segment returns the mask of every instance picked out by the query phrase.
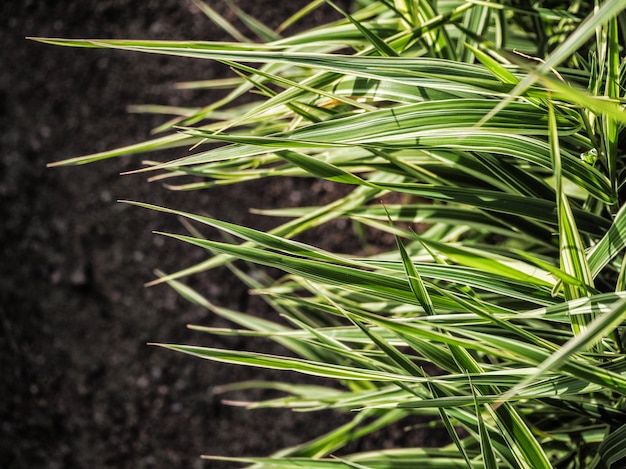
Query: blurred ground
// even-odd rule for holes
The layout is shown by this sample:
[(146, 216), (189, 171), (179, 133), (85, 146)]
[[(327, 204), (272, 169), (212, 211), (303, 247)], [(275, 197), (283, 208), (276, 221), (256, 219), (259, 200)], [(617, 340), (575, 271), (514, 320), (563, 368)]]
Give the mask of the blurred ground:
[[(166, 287), (142, 288), (157, 267), (171, 272), (203, 259), (203, 252), (153, 236), (152, 230), (182, 231), (176, 219), (115, 203), (116, 199), (131, 199), (200, 212), (238, 223), (268, 228), (270, 221), (250, 216), (247, 208), (290, 205), (333, 197), (334, 186), (290, 181), (255, 184), (194, 193), (173, 193), (147, 183), (142, 175), (119, 177), (119, 172), (139, 167), (139, 158), (125, 158), (79, 167), (48, 169), (45, 163), (104, 150), (145, 139), (159, 119), (126, 113), (128, 105), (149, 103), (185, 106), (211, 102), (211, 92), (174, 91), (175, 82), (212, 78), (228, 72), (222, 66), (207, 62), (118, 52), (61, 48), (25, 41), (25, 36), (227, 40), (188, 0), (121, 0), (36, 2), (31, 0), (9, 0), (0, 4), (0, 225), (0, 371), (0, 466), (4, 468), (92, 468), (231, 467), (200, 461), (199, 454), (264, 455), (323, 433), (346, 417), (335, 414), (311, 416), (279, 412), (251, 412), (222, 405), (211, 389), (216, 385), (248, 379), (294, 379), (288, 376), (208, 363), (145, 345), (149, 342), (195, 343), (216, 346), (243, 346), (235, 341), (201, 335), (185, 329), (186, 324), (225, 325), (205, 311), (188, 304)], [(249, 301), (245, 288), (225, 271), (218, 270), (188, 280), (215, 303), (228, 307), (271, 315), (260, 302)], [(273, 27), (307, 2), (237, 1), (248, 12)], [(325, 246), (341, 250), (354, 241), (344, 228), (325, 235)], [(311, 21), (321, 22), (334, 12), (322, 8)], [(403, 440), (399, 434), (383, 437), (382, 446)], [(226, 13), (224, 2), (213, 1), (214, 8)]]

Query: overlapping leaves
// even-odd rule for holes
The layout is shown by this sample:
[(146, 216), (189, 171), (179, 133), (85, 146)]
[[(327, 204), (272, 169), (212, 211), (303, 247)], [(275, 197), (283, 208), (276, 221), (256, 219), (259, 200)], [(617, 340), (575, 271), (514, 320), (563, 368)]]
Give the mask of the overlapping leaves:
[[(200, 0), (193, 3), (239, 42), (39, 39), (52, 44), (89, 48), (107, 48), (220, 61), (237, 73), (234, 79), (189, 84), (185, 87), (218, 86), (231, 88), (226, 98), (192, 109), (157, 109), (177, 116), (159, 128), (171, 133), (146, 142), (58, 163), (79, 164), (130, 154), (177, 147), (179, 157), (165, 162), (146, 161), (141, 171), (177, 190), (191, 190), (270, 177), (310, 177), (350, 186), (351, 192), (327, 204), (259, 212), (291, 219), (267, 233), (202, 216), (146, 204), (140, 206), (173, 214), (194, 223), (192, 235), (166, 234), (207, 251), (208, 260), (152, 282), (169, 284), (185, 297), (236, 324), (237, 328), (192, 327), (203, 332), (275, 340), (293, 354), (280, 356), (199, 346), (167, 345), (163, 346), (215, 361), (298, 372), (334, 381), (329, 387), (253, 382), (221, 389), (268, 388), (283, 392), (285, 396), (247, 404), (251, 407), (287, 407), (301, 412), (327, 408), (355, 413), (350, 422), (317, 439), (264, 458), (234, 458), (230, 460), (265, 468), (544, 467), (614, 467), (625, 459), (622, 449), (626, 371), (622, 328), (626, 319), (623, 187), (624, 69), (621, 45), (626, 4), (620, 1), (578, 2), (554, 9), (546, 1), (528, 6), (515, 2), (443, 1), (360, 1), (352, 12), (339, 9), (343, 20), (284, 38), (284, 29), (324, 3), (312, 2), (274, 31), (229, 2), (233, 12), (249, 30), (244, 32)], [(450, 446), (432, 450), (413, 448), (331, 457), (342, 446), (412, 415), (438, 419), (450, 436)], [(217, 306), (177, 279), (224, 264), (283, 317), (272, 321)], [(394, 240), (375, 255), (330, 252), (292, 239), (300, 234), (340, 218), (349, 219), (361, 234), (376, 231), (393, 234)], [(251, 265), (275, 266), (287, 275), (275, 282)], [(228, 242), (206, 239), (199, 234), (206, 225), (234, 239)], [(237, 100), (252, 90), (262, 99), (243, 104)], [(250, 271), (241, 269), (233, 260), (247, 261)], [(252, 33), (264, 42), (251, 42)]]

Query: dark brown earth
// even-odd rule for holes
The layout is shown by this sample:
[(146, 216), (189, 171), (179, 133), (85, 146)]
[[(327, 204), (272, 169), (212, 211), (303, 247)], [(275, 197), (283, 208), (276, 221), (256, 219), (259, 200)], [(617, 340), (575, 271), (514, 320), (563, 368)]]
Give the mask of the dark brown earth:
[[(45, 164), (62, 159), (100, 151), (145, 139), (160, 119), (125, 112), (128, 105), (150, 103), (176, 105), (206, 104), (217, 97), (211, 92), (174, 91), (175, 82), (213, 78), (229, 72), (215, 63), (111, 51), (61, 48), (27, 41), (24, 36), (229, 40), (187, 0), (120, 0), (36, 2), (31, 0), (11, 0), (0, 3), (0, 194), (1, 206), (0, 317), (0, 468), (97, 468), (234, 467), (228, 464), (202, 462), (199, 455), (266, 455), (280, 448), (306, 441), (347, 419), (335, 412), (312, 416), (279, 411), (252, 411), (221, 405), (221, 397), (212, 392), (216, 385), (250, 379), (293, 380), (289, 375), (210, 363), (146, 345), (149, 341), (274, 350), (271, 345), (203, 335), (187, 330), (185, 324), (227, 325), (204, 310), (187, 303), (166, 287), (142, 288), (157, 268), (172, 272), (204, 259), (204, 252), (152, 235), (152, 230), (183, 231), (176, 219), (114, 202), (119, 199), (139, 200), (209, 214), (222, 219), (266, 229), (277, 222), (250, 215), (247, 208), (302, 204), (332, 198), (339, 189), (327, 183), (290, 181), (253, 184), (191, 193), (174, 193), (147, 183), (142, 175), (119, 177), (120, 172), (139, 167), (139, 158), (123, 158), (80, 167), (49, 169)], [(245, 288), (225, 270), (218, 269), (187, 280), (216, 304), (263, 315), (273, 314), (259, 301), (250, 301)], [(273, 27), (307, 2), (241, 1), (238, 5)], [(326, 248), (353, 252), (355, 239), (348, 227), (337, 223), (332, 230), (318, 231), (315, 235)], [(377, 445), (387, 447), (417, 438), (397, 430), (374, 437)], [(335, 14), (327, 8), (319, 10), (311, 20), (319, 23)], [(224, 2), (214, 1), (212, 6), (227, 15)]]

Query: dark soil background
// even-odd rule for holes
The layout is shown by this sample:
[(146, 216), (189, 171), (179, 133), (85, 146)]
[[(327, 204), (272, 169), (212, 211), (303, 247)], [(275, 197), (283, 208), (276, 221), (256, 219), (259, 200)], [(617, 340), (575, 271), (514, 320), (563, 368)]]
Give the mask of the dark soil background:
[[(200, 454), (237, 455), (266, 455), (277, 449), (316, 437), (347, 418), (334, 413), (311, 416), (278, 411), (250, 411), (220, 404), (222, 397), (212, 393), (216, 385), (250, 379), (295, 379), (291, 376), (211, 363), (145, 345), (149, 342), (195, 343), (221, 347), (271, 347), (204, 335), (185, 329), (188, 323), (225, 327), (221, 320), (184, 301), (167, 287), (142, 288), (157, 268), (172, 272), (204, 259), (204, 252), (151, 234), (152, 230), (184, 232), (175, 218), (116, 203), (118, 199), (139, 200), (208, 214), (222, 219), (266, 229), (277, 222), (251, 216), (247, 208), (302, 204), (332, 198), (338, 189), (330, 184), (287, 181), (254, 184), (190, 193), (175, 193), (146, 182), (144, 175), (119, 176), (120, 172), (139, 167), (140, 157), (123, 158), (80, 167), (46, 169), (46, 163), (117, 147), (145, 139), (160, 119), (125, 112), (133, 104), (205, 105), (218, 96), (212, 92), (174, 91), (175, 82), (213, 78), (229, 74), (225, 68), (214, 63), (113, 51), (61, 48), (24, 40), (25, 36), (230, 40), (187, 0), (120, 0), (36, 2), (31, 0), (10, 0), (0, 3), (0, 198), (1, 202), (0, 261), (0, 468), (92, 468), (233, 467), (200, 460)], [(270, 315), (262, 302), (250, 300), (244, 287), (224, 269), (189, 278), (188, 282), (218, 305)], [(307, 2), (240, 1), (235, 3), (273, 28)], [(328, 249), (353, 250), (354, 236), (340, 223), (330, 231), (316, 233)], [(405, 435), (399, 430), (394, 434), (376, 437), (381, 447), (403, 442)], [(322, 23), (337, 14), (323, 7), (309, 21)], [(222, 1), (213, 1), (210, 5), (232, 19)]]

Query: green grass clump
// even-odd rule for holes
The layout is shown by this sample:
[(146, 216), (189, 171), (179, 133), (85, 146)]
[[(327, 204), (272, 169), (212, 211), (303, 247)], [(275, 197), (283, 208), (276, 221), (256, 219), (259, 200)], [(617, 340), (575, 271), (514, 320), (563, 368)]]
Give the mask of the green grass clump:
[[(179, 146), (194, 149), (188, 155), (165, 163), (146, 160), (144, 169), (176, 190), (194, 190), (270, 177), (321, 178), (350, 186), (351, 192), (326, 205), (288, 208), (261, 212), (291, 219), (267, 233), (192, 214), (140, 203), (144, 207), (176, 215), (218, 229), (239, 242), (214, 241), (193, 235), (166, 234), (210, 253), (210, 260), (161, 278), (188, 299), (232, 321), (238, 329), (195, 328), (210, 333), (272, 338), (290, 351), (284, 356), (183, 345), (163, 346), (213, 361), (276, 369), (329, 378), (335, 385), (327, 387), (275, 383), (247, 384), (281, 390), (286, 397), (255, 403), (249, 407), (283, 407), (303, 411), (337, 409), (351, 414), (352, 421), (319, 438), (267, 457), (232, 459), (259, 468), (617, 468), (626, 465), (626, 359), (623, 327), (626, 319), (624, 168), (626, 2), (622, 0), (560, 2), (359, 0), (343, 20), (289, 36), (282, 31), (324, 2), (314, 1), (274, 32), (233, 6), (235, 14), (262, 42), (253, 42), (204, 3), (196, 2), (208, 16), (239, 39), (234, 43), (39, 39), (56, 45), (127, 50), (219, 61), (235, 71), (233, 79), (184, 84), (188, 87), (227, 87), (227, 97), (197, 109), (164, 109), (177, 115), (160, 129), (165, 136), (127, 147), (58, 163), (80, 164), (118, 156)], [(226, 264), (283, 316), (274, 322), (216, 306), (178, 281), (179, 277)], [(438, 420), (453, 442), (444, 448), (399, 448), (333, 457), (345, 444), (415, 415)], [(376, 254), (334, 253), (293, 240), (297, 235), (343, 217), (358, 227), (392, 233), (397, 243)], [(277, 281), (244, 273), (229, 262), (235, 259), (282, 270), (286, 275)], [(238, 97), (253, 91), (255, 99), (242, 104)]]

